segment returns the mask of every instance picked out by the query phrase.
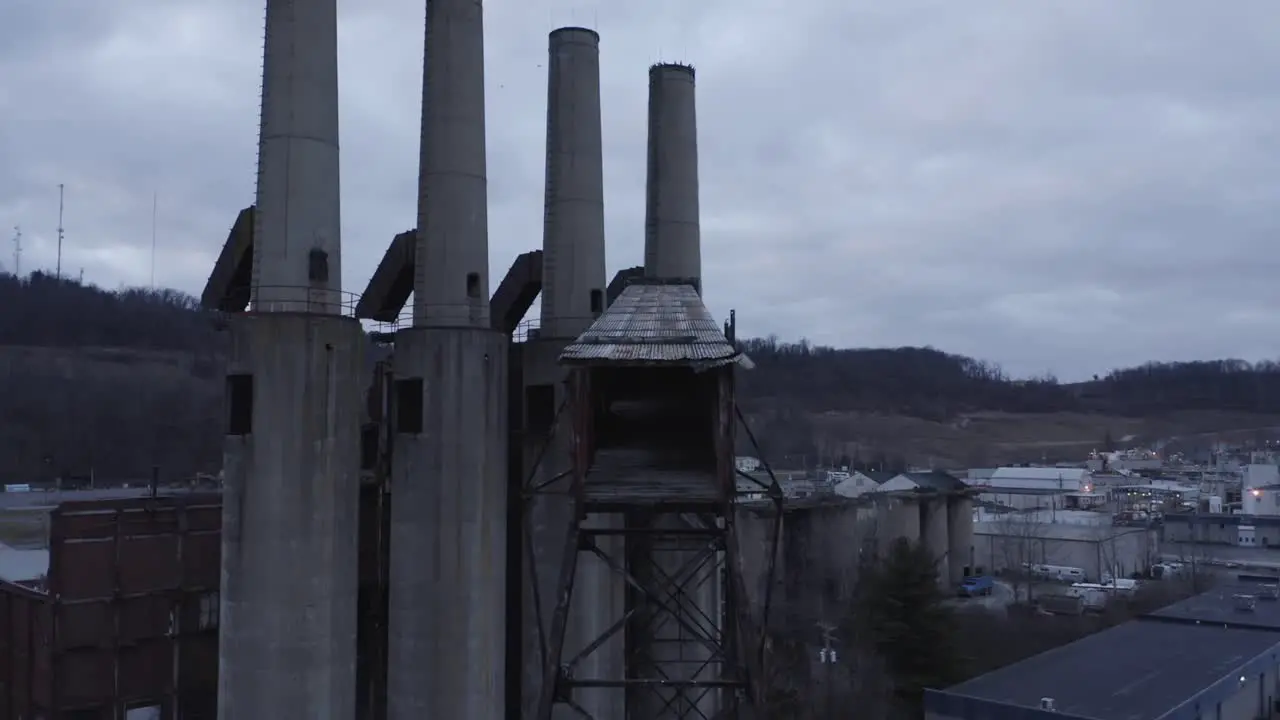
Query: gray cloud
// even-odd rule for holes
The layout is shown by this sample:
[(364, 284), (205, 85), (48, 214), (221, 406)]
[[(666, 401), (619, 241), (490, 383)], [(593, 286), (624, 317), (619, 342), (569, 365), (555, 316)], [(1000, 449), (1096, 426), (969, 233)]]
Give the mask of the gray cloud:
[[(1280, 264), (1268, 242), (1280, 233), (1280, 95), (1280, 48), (1268, 37), (1280, 14), (1273, 1), (1243, 0), (1212, 8), (1190, 0), (1038, 2), (995, 0), (975, 6), (939, 0), (780, 3), (763, 0), (623, 3), (600, 0), (490, 0), (486, 9), (492, 271), (495, 283), (515, 253), (540, 245), (546, 31), (568, 23), (601, 30), (610, 269), (638, 264), (642, 251), (646, 67), (657, 60), (688, 60), (698, 66), (705, 283), (715, 313), (737, 308), (743, 331), (845, 346), (924, 344), (995, 360), (1017, 373), (1055, 372), (1070, 379), (1149, 359), (1276, 356), (1280, 324), (1271, 311)], [(0, 227), (22, 225), (26, 239), (25, 268), (53, 266), (58, 182), (68, 186), (66, 268), (106, 287), (149, 282), (151, 195), (159, 196), (158, 282), (198, 292), (235, 213), (253, 199), (262, 8), (249, 0), (137, 0), (88, 6), (69, 0), (15, 0), (0, 23)], [(413, 226), (423, 17), (421, 0), (344, 3), (341, 43), (345, 282), (360, 290), (392, 235)]]

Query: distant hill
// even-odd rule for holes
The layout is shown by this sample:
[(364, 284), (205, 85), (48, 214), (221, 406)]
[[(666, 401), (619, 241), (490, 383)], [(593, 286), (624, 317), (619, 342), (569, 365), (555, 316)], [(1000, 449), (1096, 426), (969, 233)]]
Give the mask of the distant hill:
[[(1158, 363), (1116, 371), (1094, 382), (1064, 386), (1052, 378), (1010, 379), (994, 364), (928, 348), (837, 349), (750, 339), (744, 343), (757, 368), (740, 376), (741, 399), (769, 455), (811, 460), (861, 452), (906, 455), (916, 463), (931, 459), (955, 463), (986, 458), (1000, 459), (1059, 445), (1072, 448), (1101, 439), (1105, 429), (1116, 437), (1158, 432), (1172, 434), (1280, 425), (1280, 368), (1276, 363), (1251, 364), (1233, 360), (1197, 363)], [(145, 478), (156, 464), (167, 478), (216, 471), (221, 463), (221, 416), (224, 336), (192, 297), (173, 290), (130, 289), (110, 291), (38, 273), (22, 279), (0, 273), (0, 480), (28, 480), (93, 471), (103, 478)]]

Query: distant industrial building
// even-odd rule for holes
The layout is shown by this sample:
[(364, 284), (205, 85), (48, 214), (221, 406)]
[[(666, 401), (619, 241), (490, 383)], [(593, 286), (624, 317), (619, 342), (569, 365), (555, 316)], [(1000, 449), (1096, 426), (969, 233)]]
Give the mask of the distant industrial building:
[(1045, 565), (1080, 568), (1088, 580), (1097, 582), (1105, 573), (1122, 578), (1146, 569), (1159, 558), (1159, 539), (1157, 533), (1145, 529), (1112, 525), (1110, 515), (1070, 510), (1033, 513), (1008, 512), (1000, 520), (981, 513), (985, 521), (973, 525), (974, 554), (973, 563), (991, 572), (1023, 569), (1027, 565)]
[(1182, 509), (1195, 507), (1200, 498), (1200, 488), (1175, 481), (1153, 479), (1140, 482), (1132, 482), (1111, 486), (1107, 491), (1119, 511), (1174, 512)]
[(1167, 608), (943, 690), (926, 691), (926, 720), (1249, 720), (1274, 717), (1280, 709), (1280, 605), (1274, 585), (1242, 581), (1208, 592)]
[(1086, 467), (1092, 471), (1130, 471), (1135, 472), (1160, 470), (1163, 466), (1163, 460), (1152, 451), (1143, 449), (1136, 449), (1127, 451), (1095, 453), (1086, 463)]
[(1274, 465), (1256, 464), (1242, 465), (1238, 505), (1230, 502), (1232, 496), (1230, 492), (1210, 497), (1204, 503), (1197, 503), (1199, 511), (1165, 515), (1164, 519), (1166, 538), (1173, 541), (1234, 545), (1244, 547), (1280, 547), (1280, 468)]
[(0, 703), (0, 718), (215, 718), (218, 676), (221, 497), (188, 493), (182, 496), (67, 502), (50, 511), (48, 549), (0, 551)]
[(850, 498), (857, 497), (866, 493), (879, 490), (884, 484), (896, 477), (897, 473), (885, 471), (854, 471), (835, 483), (833, 489), (834, 493), (842, 497)]
[(1165, 539), (1172, 542), (1216, 544), (1246, 547), (1280, 547), (1280, 515), (1253, 516), (1228, 513), (1187, 513), (1166, 515), (1163, 520)]
[(1243, 467), (1242, 474), (1241, 514), (1255, 516), (1280, 516), (1280, 467), (1273, 465), (1260, 465), (1253, 464)]
[(1095, 492), (1091, 471), (1082, 468), (1038, 467), (1001, 467), (991, 470), (970, 470), (967, 482), (972, 488), (980, 493), (979, 499), (1015, 509), (1045, 508), (1052, 507), (1062, 508), (1085, 507), (1095, 504), (1103, 497)]

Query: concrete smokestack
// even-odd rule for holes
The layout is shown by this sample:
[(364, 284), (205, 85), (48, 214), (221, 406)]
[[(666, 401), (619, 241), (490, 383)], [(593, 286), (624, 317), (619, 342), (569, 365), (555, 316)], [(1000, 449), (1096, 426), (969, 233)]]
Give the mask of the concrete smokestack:
[(297, 2), (273, 0), (267, 2), (253, 261), (253, 302), (255, 311), (280, 311), (341, 312), (338, 291), (341, 286), (338, 80), (336, 42), (336, 0)]
[(419, 179), (418, 219), (413, 308), (414, 326), (489, 327), (489, 303), (483, 23), (482, 0), (427, 0)]
[(232, 317), (227, 386), (228, 422), (225, 441), (218, 717), (227, 720), (255, 717), (295, 717), (346, 720), (354, 708), (360, 417), (364, 338), (359, 322), (342, 314), (341, 290), (338, 130), (337, 21), (336, 0), (268, 1), (267, 6), (252, 290), (254, 311)]
[[(541, 333), (521, 346), (525, 397), (551, 403), (540, 411), (553, 414), (565, 398), (566, 371), (557, 361), (566, 345), (587, 329), (604, 308), (606, 287), (599, 51), (599, 35), (592, 30), (571, 27), (554, 30), (549, 37), (546, 179)], [(537, 432), (527, 434), (524, 455), (528, 463), (541, 456), (537, 479), (549, 491), (530, 498), (529, 519), (534, 563), (525, 563), (530, 585), (539, 595), (542, 625), (539, 631), (534, 604), (528, 594), (525, 610), (525, 715), (532, 718), (542, 691), (543, 673), (540, 638), (547, 636), (560, 582), (566, 533), (573, 511), (568, 478), (557, 478), (557, 473), (572, 464), (570, 424), (563, 420), (549, 438)], [(585, 652), (575, 670), (581, 677), (618, 678), (624, 675), (624, 637), (620, 632), (593, 647), (625, 613), (624, 583), (603, 561), (584, 553), (575, 558), (576, 574), (562, 659), (567, 660)], [(622, 718), (625, 714), (624, 696), (614, 688), (586, 688), (575, 690), (574, 701), (593, 718)], [(606, 529), (620, 526), (620, 516), (592, 514), (585, 519), (584, 526)], [(623, 558), (621, 538), (602, 536), (595, 540), (610, 557)], [(567, 705), (555, 706), (553, 720), (581, 717)]]
[(571, 27), (554, 30), (549, 36), (549, 55), (543, 273), (541, 337), (573, 339), (583, 332), (603, 310), (606, 279), (604, 231), (603, 167), (600, 88), (599, 35), (592, 30)]
[(507, 336), (490, 329), (489, 308), (484, 82), (483, 14), (481, 0), (427, 0), (413, 327), (396, 333), (396, 407), (390, 540), (388, 676), (387, 687), (388, 720), (439, 718), (498, 720), (504, 716), (506, 607), (507, 438)]
[(699, 290), (701, 277), (698, 165), (695, 96), (695, 73), (691, 66), (676, 64), (658, 64), (649, 69), (649, 109), (645, 241), (645, 276), (655, 278), (688, 278), (697, 279)]

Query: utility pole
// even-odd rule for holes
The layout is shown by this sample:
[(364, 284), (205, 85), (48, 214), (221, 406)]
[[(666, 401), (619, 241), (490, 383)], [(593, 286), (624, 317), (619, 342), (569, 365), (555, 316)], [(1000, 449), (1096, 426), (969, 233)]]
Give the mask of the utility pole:
[(824, 712), (823, 717), (828, 718), (837, 717), (833, 710), (834, 700), (834, 683), (833, 674), (834, 667), (837, 662), (837, 651), (833, 646), (835, 639), (833, 633), (836, 626), (826, 623), (819, 623), (818, 626), (822, 633), (823, 647), (819, 649), (819, 662), (824, 665), (825, 673), (824, 682), (825, 686)]
[(21, 243), (22, 233), (19, 226), (14, 226), (14, 236), (12, 240), (14, 248), (13, 254), (14, 258), (14, 273), (15, 277), (21, 277), (21, 267), (22, 241)]
[(153, 203), (151, 229), (151, 260), (150, 285), (153, 292), (155, 288), (155, 266), (156, 256), (157, 226), (158, 192), (153, 192)]
[(62, 251), (64, 236), (63, 218), (64, 210), (64, 184), (58, 184), (59, 192), (59, 206), (57, 236), (57, 252), (56, 269), (55, 273), (57, 278), (61, 280), (61, 269)]

